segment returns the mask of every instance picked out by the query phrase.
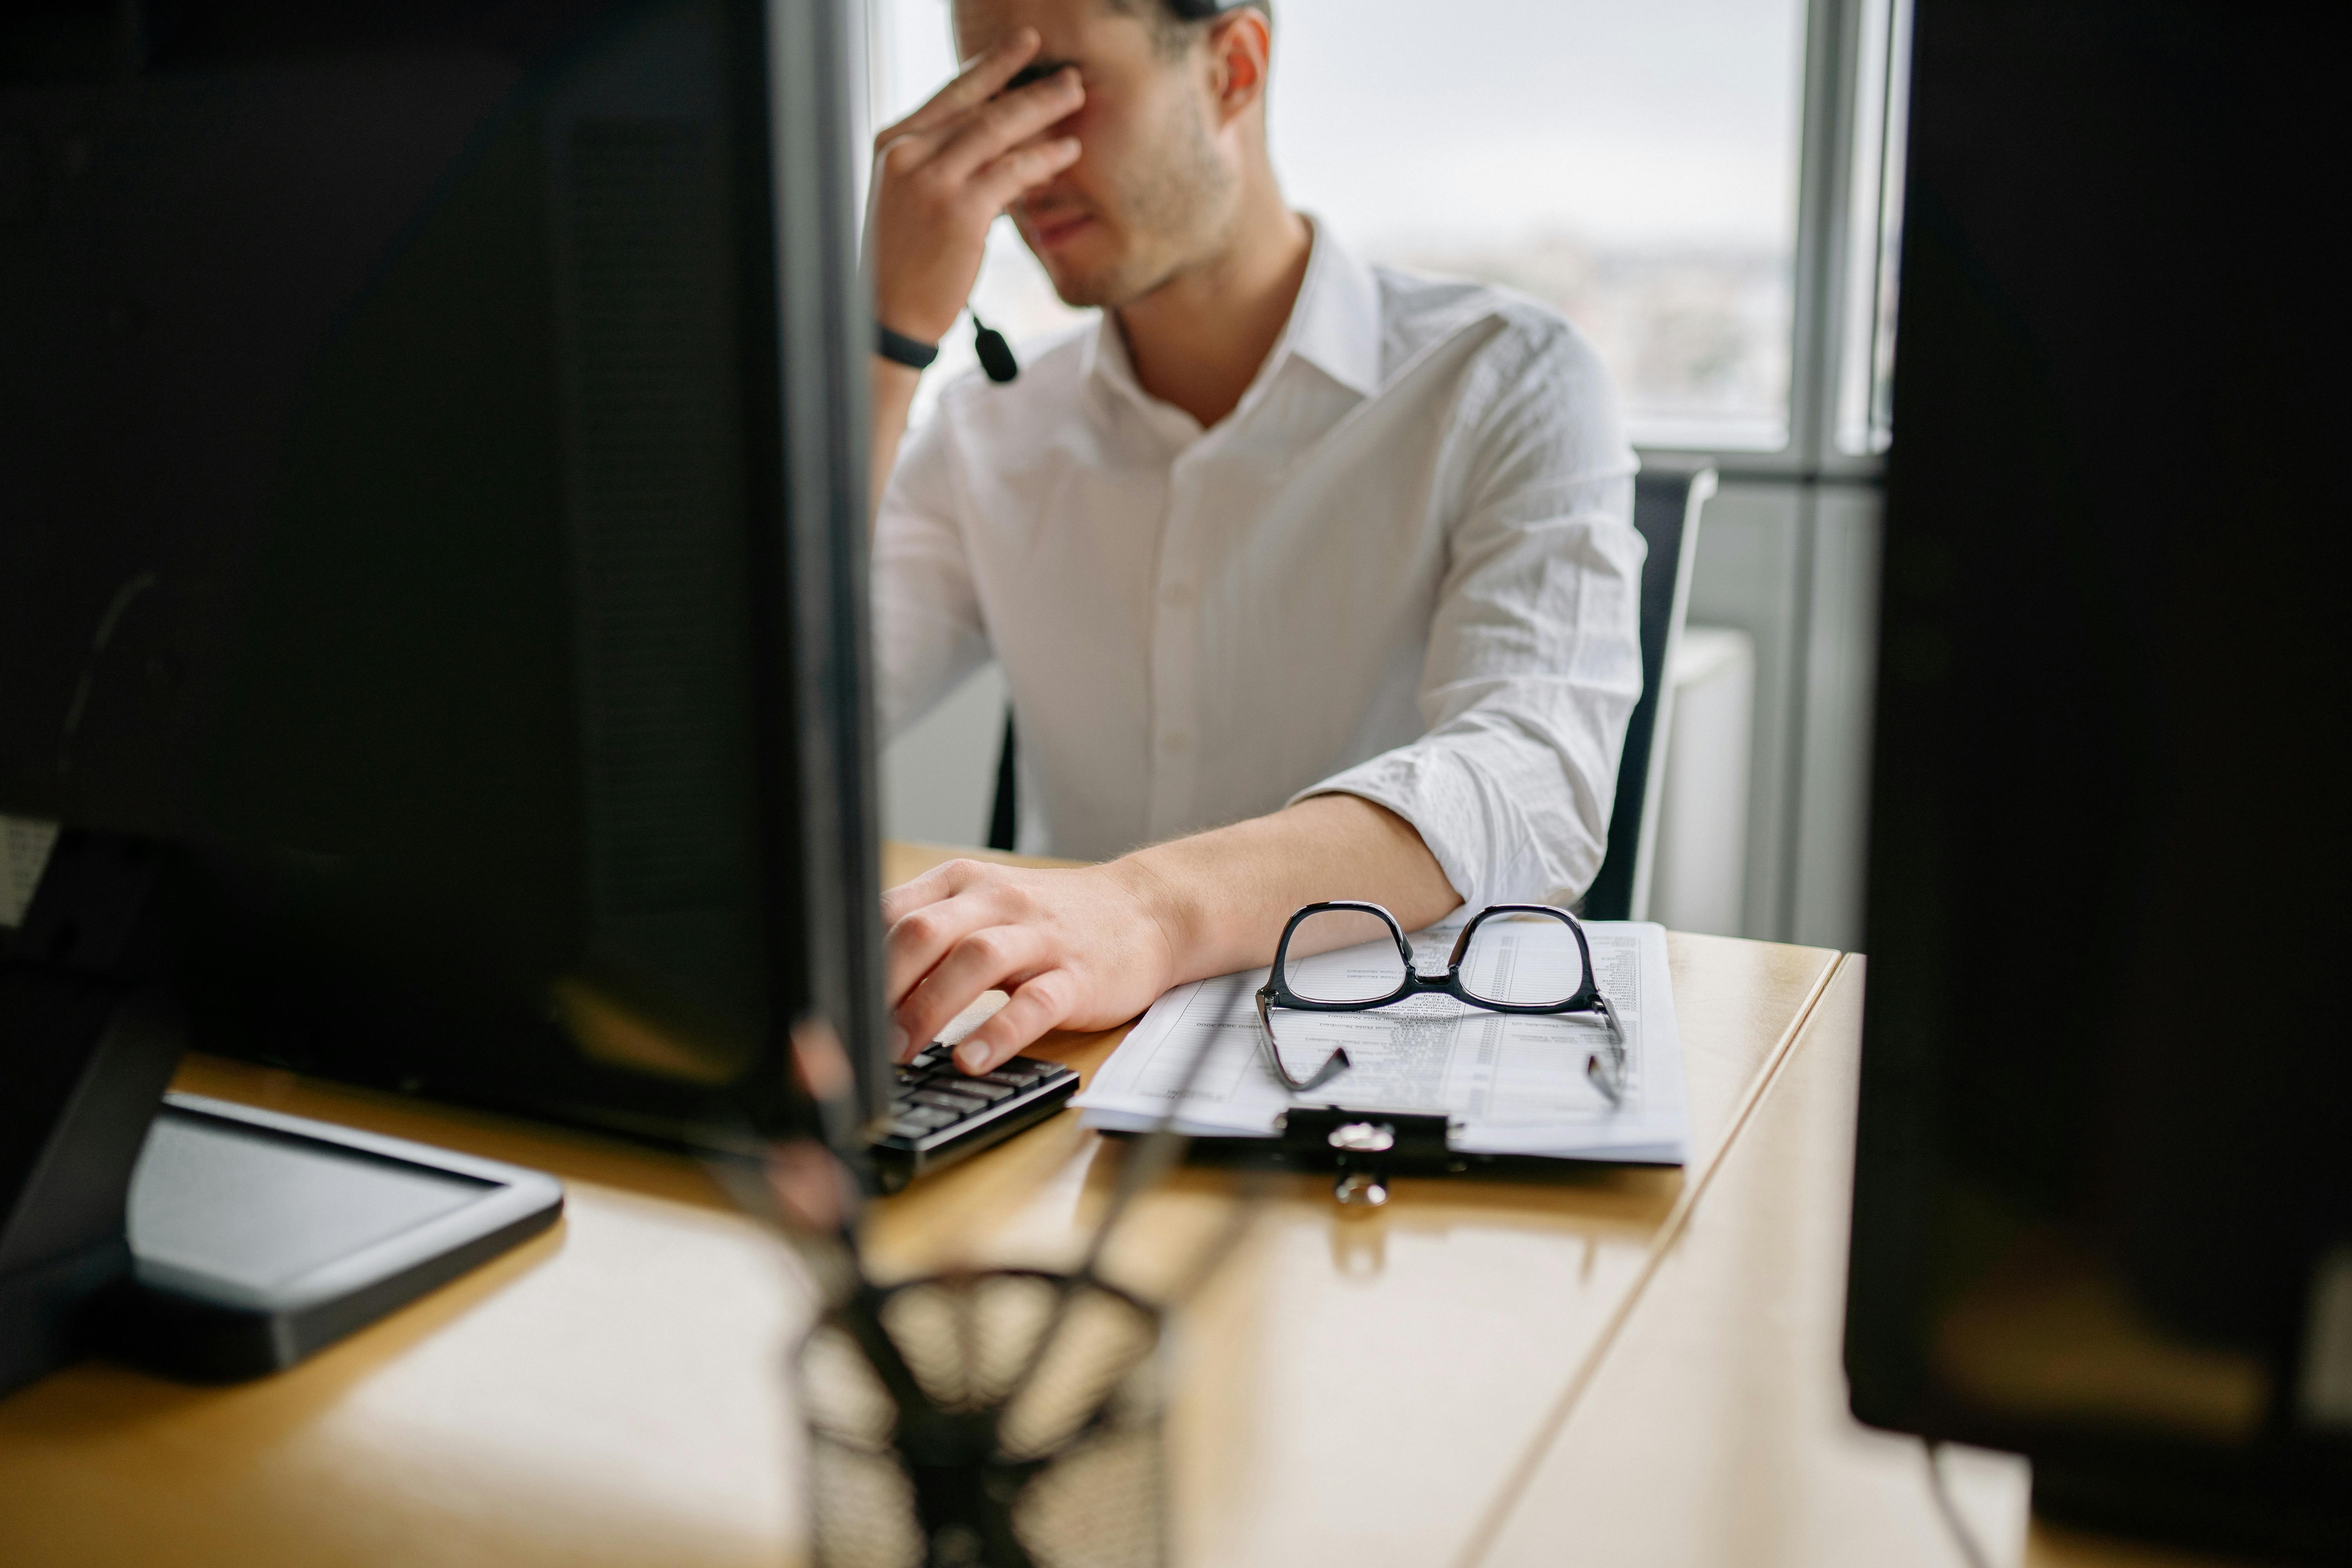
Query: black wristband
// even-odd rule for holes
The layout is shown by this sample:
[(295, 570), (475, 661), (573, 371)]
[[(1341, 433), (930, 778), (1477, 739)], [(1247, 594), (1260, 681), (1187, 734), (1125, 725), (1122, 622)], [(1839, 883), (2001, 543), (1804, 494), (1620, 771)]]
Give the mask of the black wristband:
[(886, 358), (918, 371), (925, 369), (935, 361), (939, 353), (938, 344), (920, 342), (877, 322), (877, 352)]

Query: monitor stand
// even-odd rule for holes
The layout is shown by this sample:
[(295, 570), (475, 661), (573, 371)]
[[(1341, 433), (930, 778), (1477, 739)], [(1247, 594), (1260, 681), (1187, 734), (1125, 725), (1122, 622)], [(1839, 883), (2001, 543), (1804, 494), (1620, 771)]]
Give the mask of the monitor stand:
[(24, 923), (0, 958), (0, 1394), (28, 1383), (92, 1348), (177, 1375), (212, 1381), (250, 1376), (288, 1365), (553, 1224), (562, 1207), (560, 1184), (538, 1173), (244, 1107), (166, 1093), (185, 1035), (158, 949), (168, 855), (145, 841), (69, 831), (60, 834)]

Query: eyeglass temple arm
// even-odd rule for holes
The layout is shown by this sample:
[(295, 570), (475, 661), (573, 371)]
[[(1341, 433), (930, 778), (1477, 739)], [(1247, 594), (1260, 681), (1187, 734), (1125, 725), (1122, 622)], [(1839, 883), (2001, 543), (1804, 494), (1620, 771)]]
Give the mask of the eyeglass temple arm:
[(1317, 1089), (1352, 1065), (1345, 1047), (1336, 1048), (1315, 1073), (1302, 1081), (1289, 1072), (1281, 1057), (1271, 1022), (1272, 989), (1270, 984), (1255, 992), (1258, 1015), (1266, 1055), (1278, 1079), (1294, 1093), (1306, 1093)]
[(1610, 1034), (1610, 1044), (1605, 1065), (1601, 1052), (1588, 1055), (1587, 1077), (1613, 1107), (1622, 1106), (1626, 1056), (1623, 1030), (1612, 1005), (1597, 989), (1594, 995), (1595, 1007), (1607, 1025)]

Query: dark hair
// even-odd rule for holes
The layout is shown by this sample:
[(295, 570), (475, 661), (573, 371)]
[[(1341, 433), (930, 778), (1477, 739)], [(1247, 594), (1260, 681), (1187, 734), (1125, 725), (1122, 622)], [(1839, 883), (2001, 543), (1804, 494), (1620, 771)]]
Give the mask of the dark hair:
[(1274, 0), (1206, 0), (1207, 15), (1202, 15), (1202, 0), (1106, 0), (1112, 11), (1141, 19), (1150, 27), (1156, 47), (1162, 56), (1171, 59), (1181, 57), (1203, 30), (1223, 14), (1245, 6), (1258, 11), (1272, 26)]

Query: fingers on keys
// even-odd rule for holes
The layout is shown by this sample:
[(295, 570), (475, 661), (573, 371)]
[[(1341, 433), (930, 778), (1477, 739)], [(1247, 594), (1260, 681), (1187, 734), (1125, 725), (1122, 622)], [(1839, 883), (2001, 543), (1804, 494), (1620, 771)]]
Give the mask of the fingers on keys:
[(1054, 969), (1034, 976), (1013, 990), (1006, 1005), (972, 1032), (955, 1049), (956, 1065), (967, 1073), (985, 1072), (996, 1067), (1066, 1020), (1072, 1011), (1073, 983), (1066, 970)]
[(1034, 927), (991, 925), (971, 932), (955, 943), (897, 1008), (895, 1017), (912, 1040), (929, 1041), (990, 989), (1013, 991), (1047, 965), (1047, 936)]

